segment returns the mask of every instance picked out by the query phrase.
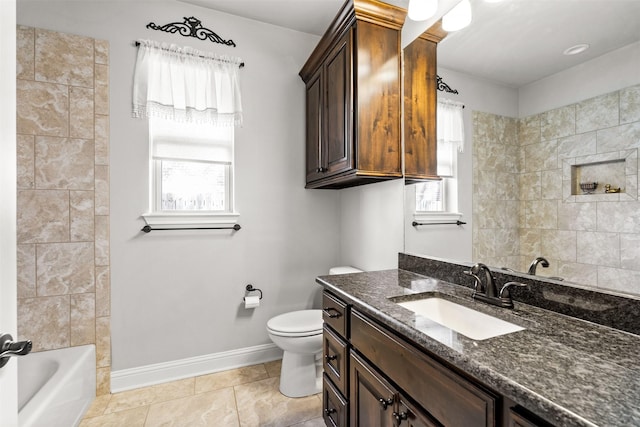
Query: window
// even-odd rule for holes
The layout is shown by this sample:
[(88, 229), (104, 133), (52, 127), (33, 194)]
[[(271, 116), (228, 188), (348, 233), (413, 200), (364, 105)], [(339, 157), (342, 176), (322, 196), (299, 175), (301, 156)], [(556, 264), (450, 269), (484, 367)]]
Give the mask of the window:
[(179, 123), (150, 118), (150, 132), (152, 161), (152, 199), (151, 204), (154, 212), (163, 213), (173, 212), (224, 213), (233, 213), (233, 127), (227, 126), (201, 125), (189, 123)]
[(464, 139), (464, 131), (462, 117), (462, 104), (445, 100), (439, 100), (437, 113), (438, 117), (438, 126), (437, 173), (443, 179), (416, 184), (415, 188), (416, 218), (420, 217), (422, 221), (450, 219), (458, 219), (462, 216), (458, 212), (457, 200), (457, 152), (462, 152)]

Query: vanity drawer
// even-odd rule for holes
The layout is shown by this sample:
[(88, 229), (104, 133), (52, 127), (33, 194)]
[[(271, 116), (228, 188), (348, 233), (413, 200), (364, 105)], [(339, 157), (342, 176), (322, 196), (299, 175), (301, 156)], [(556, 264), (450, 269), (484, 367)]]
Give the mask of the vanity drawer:
[(323, 336), (323, 366), (325, 374), (330, 378), (343, 395), (348, 396), (347, 386), (349, 373), (348, 366), (348, 345), (329, 328), (325, 324)]
[(348, 319), (347, 312), (347, 305), (336, 297), (324, 291), (323, 296), (323, 318), (324, 322), (332, 327), (338, 334), (348, 340), (347, 331), (347, 323)]
[(348, 401), (342, 397), (339, 392), (325, 374), (323, 377), (323, 417), (326, 427), (348, 427)]
[(478, 386), (447, 368), (410, 344), (367, 319), (355, 310), (351, 310), (351, 345), (383, 372), (407, 394), (442, 424), (446, 426), (484, 427), (496, 425), (497, 396)]

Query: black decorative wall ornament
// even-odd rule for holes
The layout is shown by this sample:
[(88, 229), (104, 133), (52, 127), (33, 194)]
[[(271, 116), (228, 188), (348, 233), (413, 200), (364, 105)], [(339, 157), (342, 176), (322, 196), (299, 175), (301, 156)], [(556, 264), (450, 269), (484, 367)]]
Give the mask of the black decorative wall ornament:
[(437, 76), (437, 90), (442, 91), (443, 91), (454, 94), (459, 94), (458, 90), (453, 89), (447, 84), (446, 84), (440, 76)]
[(171, 33), (175, 33), (177, 32), (181, 35), (187, 37), (195, 37), (201, 40), (209, 40), (213, 42), (235, 47), (237, 45), (231, 40), (224, 40), (213, 31), (202, 26), (200, 20), (192, 16), (188, 18), (184, 17), (184, 22), (176, 22), (167, 24), (160, 26), (152, 22), (145, 27), (155, 30), (158, 30)]

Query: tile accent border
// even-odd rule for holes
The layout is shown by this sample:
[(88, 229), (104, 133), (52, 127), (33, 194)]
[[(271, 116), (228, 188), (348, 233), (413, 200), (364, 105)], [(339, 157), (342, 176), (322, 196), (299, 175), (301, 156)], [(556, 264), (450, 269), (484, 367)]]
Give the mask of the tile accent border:
[(281, 359), (284, 352), (274, 344), (266, 344), (189, 358), (126, 369), (111, 372), (111, 392), (114, 393), (162, 383), (187, 378), (238, 368)]

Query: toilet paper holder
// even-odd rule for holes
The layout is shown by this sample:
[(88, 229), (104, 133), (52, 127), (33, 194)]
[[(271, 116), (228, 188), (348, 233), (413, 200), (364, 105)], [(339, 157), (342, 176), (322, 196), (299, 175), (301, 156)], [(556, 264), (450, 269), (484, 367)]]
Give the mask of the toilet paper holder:
[(243, 297), (243, 301), (246, 299), (244, 298), (248, 296), (253, 292), (259, 292), (259, 299), (261, 300), (263, 296), (262, 290), (257, 288), (254, 288), (252, 284), (247, 284), (245, 290), (245, 297)]

